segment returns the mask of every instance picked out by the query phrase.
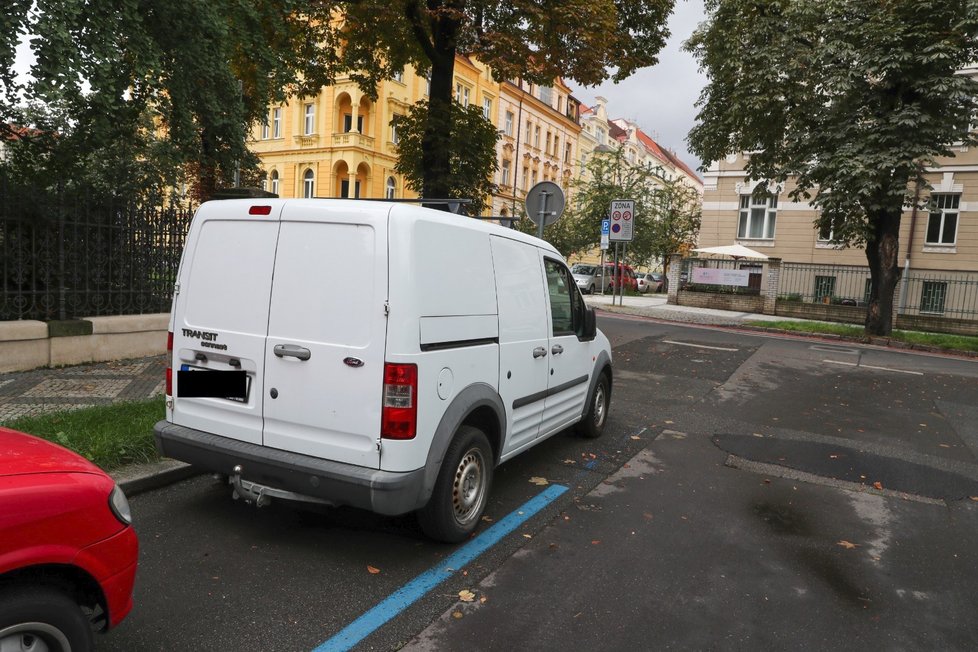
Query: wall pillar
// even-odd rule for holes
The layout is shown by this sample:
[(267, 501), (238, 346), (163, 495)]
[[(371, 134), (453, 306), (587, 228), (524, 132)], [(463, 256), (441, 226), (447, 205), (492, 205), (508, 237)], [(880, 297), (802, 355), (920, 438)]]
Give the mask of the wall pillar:
[(679, 253), (674, 253), (669, 256), (669, 263), (666, 271), (668, 288), (667, 299), (667, 304), (678, 304), (678, 295), (683, 256)]
[(772, 315), (776, 314), (776, 301), (779, 294), (781, 266), (782, 259), (778, 258), (768, 258), (767, 283), (764, 292), (764, 306), (763, 310), (764, 314)]

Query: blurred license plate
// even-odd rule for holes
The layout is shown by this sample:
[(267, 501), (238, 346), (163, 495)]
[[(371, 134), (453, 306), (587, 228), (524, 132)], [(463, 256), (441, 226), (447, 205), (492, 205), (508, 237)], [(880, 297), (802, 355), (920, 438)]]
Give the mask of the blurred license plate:
[(178, 371), (177, 386), (177, 396), (183, 398), (221, 398), (241, 402), (247, 402), (250, 391), (251, 379), (244, 370), (219, 371), (183, 364)]

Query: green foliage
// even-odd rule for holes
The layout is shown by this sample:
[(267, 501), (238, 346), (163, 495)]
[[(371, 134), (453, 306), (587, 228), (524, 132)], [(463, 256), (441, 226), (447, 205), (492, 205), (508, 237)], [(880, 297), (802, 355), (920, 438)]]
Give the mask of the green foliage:
[(832, 227), (837, 244), (865, 246), (874, 285), (866, 327), (881, 335), (889, 330), (893, 288), (899, 275), (897, 258), (900, 215), (914, 200), (914, 187), (937, 156), (953, 156), (952, 143), (977, 141), (967, 128), (977, 108), (978, 81), (955, 72), (978, 60), (978, 4), (970, 0), (891, 0), (883, 3), (858, 0), (707, 0), (708, 18), (685, 45), (699, 60), (709, 79), (700, 99), (699, 122), (690, 133), (689, 143), (703, 161), (717, 161), (734, 152), (751, 152), (746, 170), (749, 177), (778, 185), (793, 177), (798, 183), (790, 198), (810, 201), (821, 212), (816, 227)]
[[(601, 220), (607, 219), (612, 200), (631, 199), (635, 201), (635, 237), (626, 249), (626, 262), (637, 267), (653, 267), (669, 254), (694, 243), (700, 224), (699, 195), (680, 181), (666, 182), (661, 175), (662, 170), (651, 166), (636, 165), (627, 161), (622, 146), (614, 150), (593, 155), (587, 163), (585, 174), (571, 184), (569, 204), (564, 216), (556, 223), (545, 228), (543, 237), (566, 256), (585, 252), (599, 245)], [(529, 219), (518, 223), (519, 229), (535, 235), (536, 227)]]
[[(470, 198), (474, 201), (465, 208), (466, 213), (473, 216), (480, 215), (486, 207), (486, 201), (497, 189), (491, 180), (498, 169), (495, 153), (495, 147), (498, 137), (495, 126), (484, 118), (481, 108), (474, 105), (464, 108), (459, 103), (453, 103), (450, 123), (445, 127), (450, 136), (448, 143), (450, 159), (448, 195), (438, 198)], [(426, 101), (411, 106), (407, 114), (396, 116), (393, 122), (397, 130), (399, 141), (397, 145), (398, 161), (394, 170), (403, 175), (409, 188), (420, 194), (424, 184), (423, 151), (422, 145), (425, 129), (429, 119), (429, 106)]]
[(55, 442), (80, 454), (104, 469), (113, 469), (127, 464), (149, 462), (159, 459), (153, 436), (153, 426), (164, 414), (162, 396), (144, 401), (128, 402), (20, 418), (3, 425)]
[[(196, 164), (198, 195), (209, 194), (215, 185), (229, 183), (236, 167), (253, 168), (257, 160), (247, 152), (245, 138), (250, 125), (264, 117), (269, 103), (292, 93), (310, 93), (331, 80), (338, 63), (335, 45), (328, 27), (328, 7), (289, 0), (217, 0), (203, 3), (187, 0), (159, 3), (117, 2), (113, 0), (41, 0), (31, 12), (31, 2), (16, 2), (3, 20), (31, 38), (36, 60), (31, 81), (19, 86), (8, 69), (0, 74), (0, 121), (33, 129), (20, 143), (14, 172), (66, 183), (94, 183), (128, 192), (142, 179), (163, 175), (163, 186), (176, 180), (184, 163)], [(0, 62), (11, 58), (16, 41), (8, 31), (0, 40)]]

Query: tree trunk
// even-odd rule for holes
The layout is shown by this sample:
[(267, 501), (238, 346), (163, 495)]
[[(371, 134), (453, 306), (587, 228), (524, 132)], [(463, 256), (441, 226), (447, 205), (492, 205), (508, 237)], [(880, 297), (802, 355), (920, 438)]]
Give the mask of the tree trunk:
[[(423, 178), (422, 197), (442, 200), (451, 196), (450, 169), (453, 88), (455, 56), (457, 48), (457, 35), (460, 27), (458, 21), (443, 15), (436, 20), (433, 37), (434, 54), (431, 58), (431, 83), (427, 121), (422, 141), (422, 166)], [(448, 210), (446, 205), (432, 207)]]
[(873, 235), (866, 243), (866, 254), (870, 269), (871, 281), (870, 295), (865, 324), (865, 331), (867, 335), (885, 336), (891, 334), (893, 321), (893, 305), (894, 293), (901, 276), (901, 270), (899, 266), (899, 233), (902, 212), (898, 209), (889, 211), (883, 210), (874, 215), (870, 215), (870, 221), (873, 226)]

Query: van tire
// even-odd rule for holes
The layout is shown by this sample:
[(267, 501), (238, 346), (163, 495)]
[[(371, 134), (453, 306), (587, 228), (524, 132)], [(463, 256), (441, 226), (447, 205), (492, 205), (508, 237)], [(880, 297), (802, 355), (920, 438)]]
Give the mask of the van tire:
[(432, 539), (448, 543), (461, 542), (474, 532), (483, 514), (491, 487), (494, 457), (487, 437), (481, 430), (464, 424), (459, 429), (447, 450), (429, 502), (417, 513), (423, 533)]
[(577, 430), (583, 437), (592, 439), (600, 436), (603, 432), (607, 420), (607, 416), (610, 404), (610, 387), (607, 373), (601, 373), (596, 383), (590, 399), (588, 409), (583, 418), (578, 425)]

